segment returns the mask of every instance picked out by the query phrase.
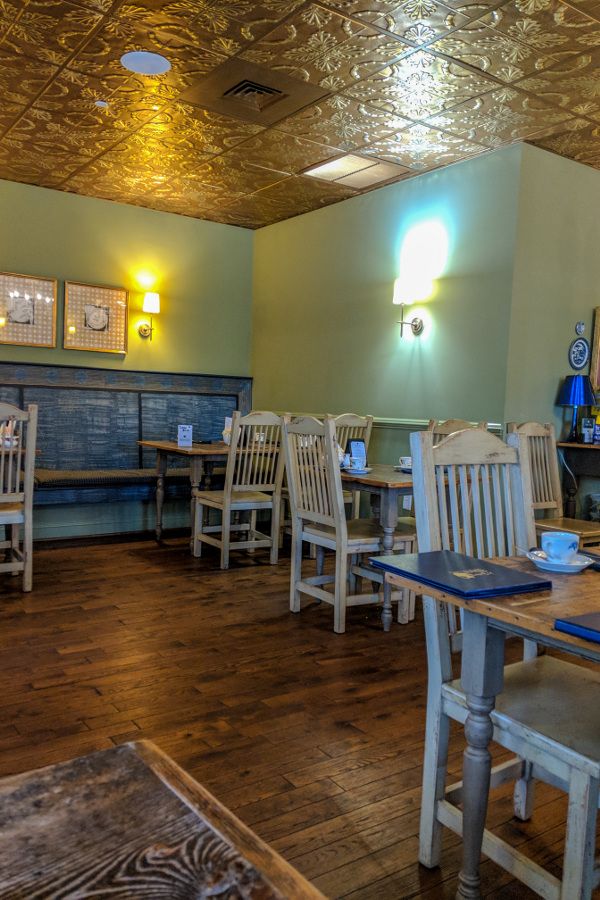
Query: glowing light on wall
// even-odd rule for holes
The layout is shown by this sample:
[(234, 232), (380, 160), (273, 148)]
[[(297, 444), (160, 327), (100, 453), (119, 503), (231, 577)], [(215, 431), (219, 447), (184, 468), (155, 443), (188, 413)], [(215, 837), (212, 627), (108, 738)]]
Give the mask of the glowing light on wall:
[(404, 319), (404, 306), (424, 301), (432, 297), (436, 288), (435, 280), (442, 275), (447, 263), (449, 251), (449, 242), (447, 230), (439, 219), (430, 219), (413, 226), (404, 237), (400, 250), (399, 275), (394, 284), (393, 303), (401, 306), (401, 337), (405, 325), (410, 326), (413, 335), (421, 334), (425, 325), (423, 314), (406, 321)]
[(151, 289), (156, 283), (157, 277), (154, 273), (148, 270), (143, 270), (135, 273), (135, 278), (138, 284), (147, 291)]

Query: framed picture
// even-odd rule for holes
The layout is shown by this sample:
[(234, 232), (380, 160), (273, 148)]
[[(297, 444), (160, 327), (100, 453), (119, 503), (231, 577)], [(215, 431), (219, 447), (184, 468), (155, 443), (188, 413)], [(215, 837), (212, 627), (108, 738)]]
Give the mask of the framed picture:
[(594, 321), (592, 341), (592, 349), (590, 375), (592, 387), (595, 393), (600, 392), (600, 307), (594, 308)]
[(0, 273), (0, 343), (28, 346), (56, 347), (56, 327), (57, 283), (56, 279), (22, 275), (11, 273)]
[(74, 282), (65, 282), (64, 334), (63, 347), (68, 349), (126, 354), (127, 350), (128, 293), (125, 289), (91, 285)]

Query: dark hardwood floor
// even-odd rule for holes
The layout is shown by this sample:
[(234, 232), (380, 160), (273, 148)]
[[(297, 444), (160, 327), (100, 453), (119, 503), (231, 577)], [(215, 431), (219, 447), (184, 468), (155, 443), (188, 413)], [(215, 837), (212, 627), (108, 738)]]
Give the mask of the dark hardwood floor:
[[(158, 546), (152, 541), (35, 550), (33, 594), (22, 595), (18, 578), (4, 577), (0, 589), (0, 774), (16, 773), (141, 737), (152, 739), (329, 896), (366, 900), (412, 897), (453, 898), (461, 853), (458, 838), (447, 835), (442, 868), (428, 871), (416, 864), (421, 762), (426, 698), (426, 664), (422, 620), (382, 633), (378, 609), (351, 609), (345, 636), (332, 633), (332, 608), (311, 603), (298, 616), (288, 613), (288, 560), (270, 568), (263, 553), (247, 556), (235, 554), (229, 572), (218, 571), (216, 555), (208, 551), (200, 561), (190, 557), (185, 537)], [(489, 817), (503, 836), (521, 845), (539, 861), (560, 872), (566, 804), (562, 795), (539, 785), (535, 816), (527, 825), (512, 819), (510, 792), (495, 793)], [(487, 860), (481, 867), (485, 896), (501, 900), (534, 896)], [(450, 766), (460, 775), (462, 737), (456, 728)]]

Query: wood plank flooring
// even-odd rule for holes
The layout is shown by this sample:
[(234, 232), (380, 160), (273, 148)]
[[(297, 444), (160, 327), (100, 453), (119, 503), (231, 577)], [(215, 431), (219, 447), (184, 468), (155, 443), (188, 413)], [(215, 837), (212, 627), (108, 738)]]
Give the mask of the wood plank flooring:
[[(152, 739), (329, 896), (370, 900), (454, 897), (461, 842), (448, 834), (442, 867), (430, 872), (416, 864), (421, 763), (426, 699), (426, 664), (422, 621), (382, 633), (377, 608), (350, 609), (346, 635), (332, 633), (332, 608), (311, 603), (298, 616), (288, 613), (288, 561), (270, 568), (263, 553), (235, 555), (229, 572), (218, 571), (216, 555), (209, 551), (199, 561), (190, 557), (185, 537), (157, 546), (153, 541), (35, 550), (33, 594), (22, 595), (18, 578), (5, 577), (0, 586), (0, 775), (18, 772), (141, 737)], [(490, 820), (500, 833), (560, 873), (566, 804), (561, 794), (539, 785), (534, 819), (523, 825), (512, 818), (509, 791), (497, 792), (490, 806)], [(500, 900), (534, 896), (487, 860), (482, 866), (484, 896)], [(459, 728), (455, 730), (450, 767), (459, 776), (463, 741)]]

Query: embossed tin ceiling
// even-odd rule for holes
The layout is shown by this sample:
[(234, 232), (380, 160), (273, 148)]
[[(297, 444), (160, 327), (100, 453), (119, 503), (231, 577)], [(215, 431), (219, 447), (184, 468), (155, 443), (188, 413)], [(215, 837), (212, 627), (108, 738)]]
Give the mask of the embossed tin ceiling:
[[(507, 3), (479, 0), (327, 0), (318, 4), (297, 0), (13, 0), (0, 0), (0, 177), (251, 228), (260, 227), (355, 195), (361, 191), (301, 174), (307, 169), (348, 152), (394, 164), (396, 181), (523, 139), (600, 169), (600, 0), (513, 0)], [(259, 124), (238, 105), (235, 117), (207, 109), (206, 90), (235, 60), (265, 74), (261, 82), (268, 85), (274, 71), (287, 77), (288, 103), (298, 83), (297, 111), (282, 118), (269, 106), (269, 127)], [(119, 63), (122, 53), (136, 48), (158, 51), (168, 58), (173, 68), (161, 77), (146, 77), (128, 73)]]

